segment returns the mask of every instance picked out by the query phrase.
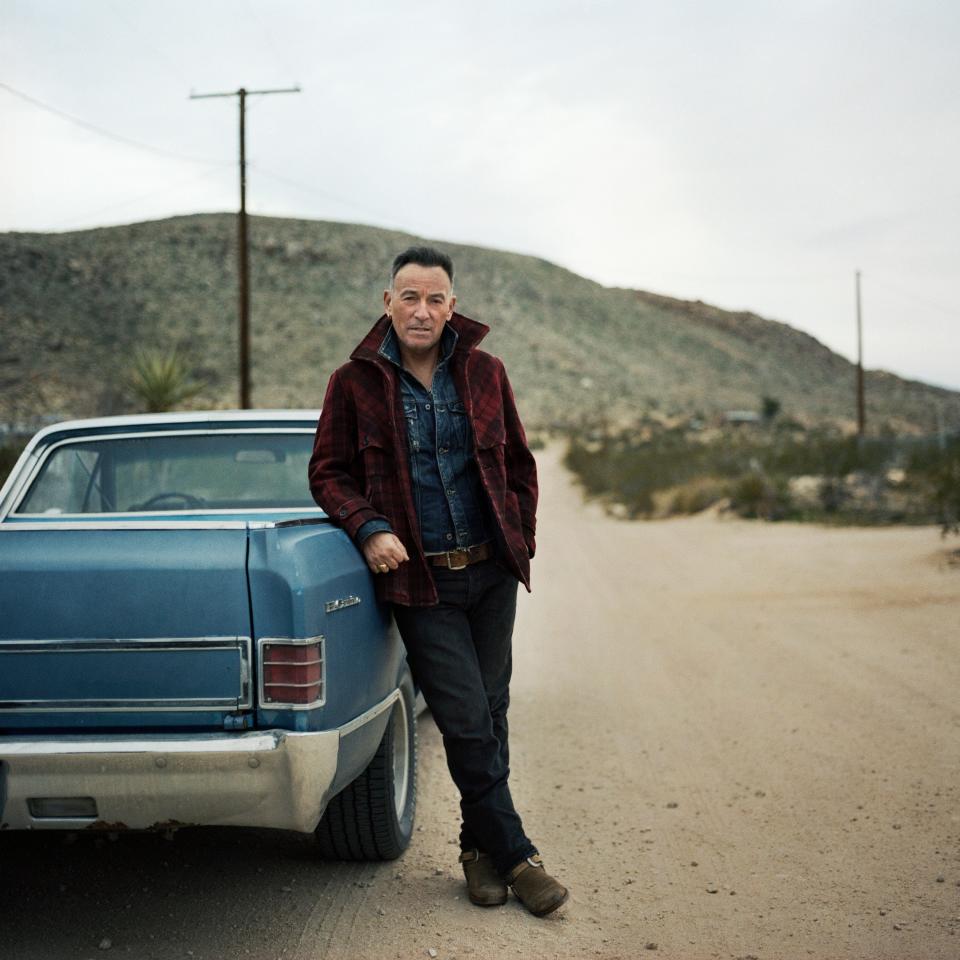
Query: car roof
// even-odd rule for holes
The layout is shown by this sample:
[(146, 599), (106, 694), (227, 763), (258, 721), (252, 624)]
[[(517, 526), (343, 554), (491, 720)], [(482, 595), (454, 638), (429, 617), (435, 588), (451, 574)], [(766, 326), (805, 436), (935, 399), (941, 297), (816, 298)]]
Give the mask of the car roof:
[(29, 446), (41, 445), (52, 434), (105, 430), (112, 433), (119, 428), (190, 426), (201, 426), (205, 424), (290, 424), (301, 423), (315, 425), (320, 413), (320, 409), (256, 409), (252, 410), (217, 410), (155, 413), (89, 418), (64, 421), (46, 426), (33, 436)]

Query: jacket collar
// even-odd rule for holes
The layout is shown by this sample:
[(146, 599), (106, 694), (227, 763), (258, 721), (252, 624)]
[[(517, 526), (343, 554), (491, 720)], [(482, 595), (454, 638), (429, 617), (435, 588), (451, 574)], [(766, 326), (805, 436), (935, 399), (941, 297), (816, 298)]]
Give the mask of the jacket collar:
[[(453, 355), (462, 355), (476, 347), (488, 333), (490, 328), (486, 325), (457, 313), (453, 313), (448, 323), (459, 336)], [(381, 364), (389, 362), (378, 352), (388, 331), (391, 327), (391, 322), (384, 313), (377, 321), (351, 354), (351, 359), (362, 359)]]

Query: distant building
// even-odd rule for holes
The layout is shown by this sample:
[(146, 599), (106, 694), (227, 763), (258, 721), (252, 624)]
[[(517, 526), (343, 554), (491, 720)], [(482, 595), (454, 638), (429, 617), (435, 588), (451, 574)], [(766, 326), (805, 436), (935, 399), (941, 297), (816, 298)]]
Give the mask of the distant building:
[(761, 413), (751, 410), (730, 410), (723, 413), (723, 419), (725, 423), (734, 425), (749, 424), (756, 424), (762, 421)]

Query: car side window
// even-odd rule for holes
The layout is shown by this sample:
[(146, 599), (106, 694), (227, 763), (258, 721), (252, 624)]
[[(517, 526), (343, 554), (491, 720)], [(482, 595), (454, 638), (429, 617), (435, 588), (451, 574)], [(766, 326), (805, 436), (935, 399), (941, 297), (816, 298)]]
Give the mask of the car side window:
[(98, 485), (100, 451), (92, 445), (64, 447), (58, 450), (48, 459), (41, 473), (18, 508), (17, 513), (46, 514), (81, 513), (99, 509), (97, 496), (96, 502), (91, 502), (91, 494)]
[(87, 514), (224, 509), (316, 508), (307, 484), (307, 467), (312, 451), (311, 433), (239, 433), (137, 436), (66, 443), (50, 451), (37, 476), (15, 510), (15, 515), (59, 514)]

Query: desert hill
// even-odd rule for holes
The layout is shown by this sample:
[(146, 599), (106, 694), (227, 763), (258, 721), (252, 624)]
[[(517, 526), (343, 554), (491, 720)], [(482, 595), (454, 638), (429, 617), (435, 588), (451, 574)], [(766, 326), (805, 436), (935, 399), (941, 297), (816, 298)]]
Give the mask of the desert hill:
[[(606, 288), (541, 259), (445, 242), (456, 263), (459, 310), (492, 326), (484, 347), (505, 358), (523, 414), (534, 425), (629, 418), (645, 412), (713, 414), (727, 409), (757, 409), (763, 395), (778, 399), (785, 413), (798, 418), (849, 421), (853, 414), (854, 368), (813, 338), (780, 322), (632, 290)], [(206, 387), (193, 406), (233, 406), (236, 402), (236, 299), (235, 216), (217, 213), (60, 234), (0, 233), (0, 419), (11, 420), (49, 412), (67, 416), (130, 412), (138, 408), (124, 381), (135, 349), (178, 346)], [(250, 220), (253, 395), (256, 407), (319, 406), (328, 377), (381, 312), (380, 295), (393, 254), (418, 238), (372, 227), (317, 221), (254, 217)], [(868, 419), (875, 428), (886, 422), (896, 429), (934, 429), (938, 421), (960, 424), (960, 395), (874, 370), (867, 375)]]

